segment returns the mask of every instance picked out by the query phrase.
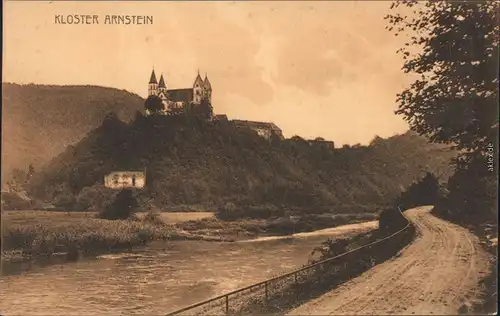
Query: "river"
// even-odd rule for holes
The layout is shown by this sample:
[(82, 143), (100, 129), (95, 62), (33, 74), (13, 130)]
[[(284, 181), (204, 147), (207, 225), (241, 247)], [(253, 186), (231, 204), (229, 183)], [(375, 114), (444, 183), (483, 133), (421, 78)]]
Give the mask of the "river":
[(271, 238), (267, 237), (243, 242), (206, 242), (194, 241), (154, 242), (143, 249), (130, 253), (110, 254), (68, 263), (51, 265), (43, 267), (34, 266), (29, 271), (2, 276), (0, 283), (0, 315), (81, 315), (85, 314), (106, 315), (153, 315), (163, 314), (196, 302), (261, 281), (278, 274), (301, 266), (309, 261), (312, 250), (329, 237), (350, 235), (375, 228), (378, 222), (368, 222), (362, 224), (348, 225), (314, 232)]

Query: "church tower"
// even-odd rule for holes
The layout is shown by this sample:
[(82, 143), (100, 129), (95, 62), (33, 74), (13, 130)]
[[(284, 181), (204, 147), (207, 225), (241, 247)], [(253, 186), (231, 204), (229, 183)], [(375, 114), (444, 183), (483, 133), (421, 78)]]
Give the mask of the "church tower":
[(200, 103), (203, 95), (203, 91), (204, 83), (198, 71), (198, 73), (193, 85), (193, 103), (198, 104)]
[(158, 93), (158, 85), (155, 73), (153, 68), (148, 86), (148, 96), (155, 95), (159, 94)]
[(207, 76), (207, 74), (205, 74), (205, 78), (203, 82), (203, 97), (206, 98), (211, 104), (211, 99), (212, 89), (211, 84)]
[(159, 81), (158, 88), (158, 92), (159, 94), (162, 93), (166, 95), (167, 89), (164, 79), (163, 74), (162, 74)]
[(168, 102), (167, 87), (162, 73), (159, 82), (157, 92), (158, 90), (157, 95), (162, 101), (164, 105), (165, 109), (168, 109)]

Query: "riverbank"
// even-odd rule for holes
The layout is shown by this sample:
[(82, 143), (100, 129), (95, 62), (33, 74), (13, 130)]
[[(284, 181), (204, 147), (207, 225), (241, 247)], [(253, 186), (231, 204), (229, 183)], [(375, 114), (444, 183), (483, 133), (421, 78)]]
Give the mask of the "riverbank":
[(3, 254), (4, 262), (17, 262), (54, 257), (62, 258), (71, 261), (82, 257), (120, 251), (130, 251), (135, 248), (144, 246), (153, 240), (198, 240), (219, 242), (226, 241), (250, 240), (258, 238), (289, 235), (365, 222), (376, 219), (376, 214), (350, 215), (317, 214), (298, 217), (287, 217), (272, 219), (244, 219), (236, 221), (225, 221), (217, 219), (212, 212), (162, 213), (151, 214), (139, 213), (129, 220), (108, 220), (95, 218), (95, 213), (90, 212), (7, 211), (3, 213)]
[[(122, 250), (130, 250), (135, 247), (143, 246), (152, 240), (196, 240), (221, 241), (225, 240), (219, 237), (203, 236), (182, 231), (173, 224), (168, 224), (159, 216), (146, 216), (142, 214), (127, 220), (107, 220), (95, 218), (93, 213), (29, 211), (10, 211), (4, 213), (2, 217), (3, 255), (4, 261), (18, 261), (33, 258), (56, 256), (63, 256), (70, 260), (75, 259), (83, 255), (90, 255)], [(193, 218), (192, 214), (189, 218)]]
[[(301, 267), (309, 261), (311, 252), (331, 236), (324, 234), (299, 237), (247, 242), (166, 241), (152, 241), (145, 246), (131, 251), (122, 251), (84, 258), (73, 262), (60, 261), (53, 259), (42, 266), (35, 262), (15, 265), (9, 270), (4, 268), (0, 289), (0, 312), (6, 315), (30, 315), (34, 314), (55, 315), (76, 315), (91, 314), (112, 316), (121, 314), (132, 315), (163, 315), (169, 312), (264, 280)], [(342, 232), (341, 236), (332, 234), (337, 238), (357, 235), (358, 231), (348, 231), (339, 226)]]
[(226, 220), (221, 220), (214, 217), (191, 221), (180, 222), (175, 225), (178, 229), (192, 234), (217, 237), (235, 240), (243, 240), (264, 237), (290, 235), (315, 231), (330, 228), (379, 220), (378, 219), (378, 214), (364, 213), (362, 214), (310, 214), (302, 216), (290, 216), (268, 219), (243, 219), (230, 221)]

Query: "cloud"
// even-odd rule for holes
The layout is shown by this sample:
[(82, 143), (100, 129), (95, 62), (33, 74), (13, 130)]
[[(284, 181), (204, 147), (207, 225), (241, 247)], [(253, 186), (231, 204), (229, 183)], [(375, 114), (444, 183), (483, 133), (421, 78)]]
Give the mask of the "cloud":
[[(157, 73), (163, 73), (169, 88), (191, 87), (198, 67), (203, 75), (207, 72), (213, 87), (213, 104), (216, 111), (234, 117), (277, 122), (288, 136), (296, 134), (306, 137), (321, 136), (345, 143), (367, 142), (376, 134), (382, 136), (400, 132), (407, 128), (400, 118), (394, 115), (396, 95), (408, 81), (400, 70), (401, 60), (394, 54), (401, 43), (384, 29), (388, 4), (384, 2), (263, 2), (170, 2), (120, 3), (118, 13), (116, 4), (97, 2), (60, 2), (46, 3), (10, 2), (5, 5), (4, 80), (21, 83), (64, 84), (92, 84), (126, 89), (144, 96), (147, 94), (147, 82), (153, 64)], [(83, 26), (54, 25), (52, 21), (54, 14), (69, 14), (74, 12), (94, 14), (141, 14), (154, 16), (154, 25), (141, 26), (105, 25)]]
[(224, 86), (222, 93), (240, 94), (256, 103), (267, 103), (273, 98), (273, 88), (262, 79), (262, 73), (266, 70), (256, 64), (255, 57), (259, 49), (259, 40), (253, 37), (249, 30), (230, 21), (224, 13), (217, 10), (214, 3), (203, 5), (203, 10), (190, 10), (186, 7), (181, 9), (178, 16), (183, 17), (179, 22), (183, 35), (189, 43), (189, 48), (197, 62), (201, 66), (203, 71), (208, 72), (218, 86)]
[[(260, 48), (255, 57), (263, 79), (274, 89), (274, 98), (271, 102), (256, 104), (244, 94), (232, 94), (220, 102), (228, 105), (218, 108), (234, 117), (277, 122), (287, 136), (300, 135), (307, 138), (319, 136), (334, 140), (339, 144), (348, 143), (368, 143), (374, 135), (387, 136), (404, 131), (407, 127), (402, 118), (394, 115), (396, 94), (400, 92), (407, 80), (400, 70), (400, 61), (395, 53), (400, 43), (385, 30), (384, 14), (386, 9), (384, 4), (365, 10), (351, 2), (331, 3), (265, 3), (251, 4), (239, 2), (231, 5), (218, 7), (234, 24), (247, 29), (259, 42)], [(231, 104), (239, 104), (236, 109)]]

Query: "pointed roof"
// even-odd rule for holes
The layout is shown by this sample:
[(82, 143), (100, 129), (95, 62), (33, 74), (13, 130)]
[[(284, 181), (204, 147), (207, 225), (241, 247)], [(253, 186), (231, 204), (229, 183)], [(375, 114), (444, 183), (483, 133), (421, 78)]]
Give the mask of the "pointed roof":
[(154, 83), (156, 84), (157, 82), (156, 76), (153, 68), (153, 71), (152, 71), (149, 83), (151, 84)]
[(198, 73), (193, 85), (194, 87), (197, 83), (198, 84), (201, 86), (205, 85), (204, 84), (204, 83), (200, 75), (199, 71), (198, 69)]
[(208, 78), (207, 74), (205, 74), (204, 85), (207, 89), (211, 89), (211, 84)]
[(164, 79), (163, 74), (161, 74), (160, 80), (159, 82), (159, 86), (157, 87), (162, 88), (166, 88), (166, 85)]

